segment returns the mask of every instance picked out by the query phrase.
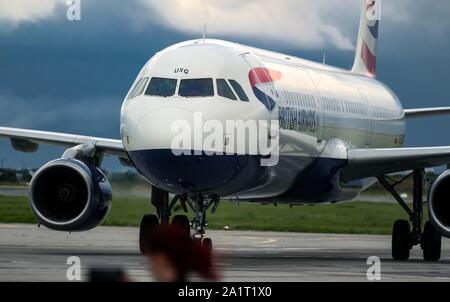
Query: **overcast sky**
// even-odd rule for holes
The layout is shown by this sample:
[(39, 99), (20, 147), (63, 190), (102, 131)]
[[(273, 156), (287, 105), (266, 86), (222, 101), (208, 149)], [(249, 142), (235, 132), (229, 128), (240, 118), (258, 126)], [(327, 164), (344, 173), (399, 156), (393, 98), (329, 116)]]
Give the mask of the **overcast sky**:
[[(66, 0), (0, 0), (0, 125), (119, 138), (119, 112), (122, 100), (140, 69), (155, 52), (170, 45), (184, 40), (201, 37), (204, 23), (208, 23), (208, 37), (219, 38), (279, 51), (320, 62), (325, 51), (329, 64), (349, 68), (353, 60), (361, 6), (361, 0), (164, 0), (81, 0), (81, 21), (68, 22)], [(383, 3), (378, 59), (379, 79), (387, 84), (398, 94), (406, 108), (433, 106), (450, 106), (450, 0), (388, 0)], [(450, 138), (447, 134), (450, 127), (450, 117), (422, 120), (408, 123), (408, 146), (427, 146), (450, 145)], [(0, 159), (7, 159), (6, 166), (36, 167), (49, 160), (60, 156), (62, 149), (44, 147), (36, 154), (14, 153), (6, 142), (0, 142)], [(108, 161), (108, 167), (119, 168), (113, 161)]]

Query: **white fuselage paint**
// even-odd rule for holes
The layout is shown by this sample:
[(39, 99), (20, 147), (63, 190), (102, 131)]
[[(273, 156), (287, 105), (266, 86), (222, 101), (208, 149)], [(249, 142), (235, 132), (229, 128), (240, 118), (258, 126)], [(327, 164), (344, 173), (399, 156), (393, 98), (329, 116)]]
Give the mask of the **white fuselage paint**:
[[(133, 156), (134, 152), (149, 150), (169, 150), (176, 134), (170, 131), (174, 121), (181, 119), (193, 122), (193, 113), (201, 113), (204, 120), (214, 119), (224, 123), (228, 120), (279, 120), (281, 125), (280, 146), (280, 164), (265, 171), (264, 176), (249, 183), (245, 189), (224, 190), (221, 197), (235, 198), (258, 201), (267, 200), (294, 203), (310, 203), (314, 197), (296, 197), (293, 187), (298, 185), (299, 176), (318, 159), (346, 161), (346, 148), (384, 148), (401, 147), (404, 141), (405, 129), (403, 108), (395, 94), (383, 84), (372, 78), (352, 73), (348, 71), (293, 57), (218, 40), (198, 40), (177, 44), (158, 53), (145, 65), (133, 86), (142, 78), (163, 77), (180, 80), (204, 78), (221, 79), (233, 79), (240, 83), (249, 98), (250, 102), (234, 101), (218, 96), (210, 97), (194, 99), (175, 96), (166, 98), (143, 95), (124, 101), (121, 113), (121, 132), (123, 143), (137, 169), (142, 173), (145, 169)], [(249, 72), (259, 68), (278, 72), (282, 76), (272, 82), (259, 84), (258, 88), (276, 101), (276, 107), (269, 111), (256, 96), (250, 83)], [(353, 199), (373, 181), (368, 180), (347, 184), (341, 183), (337, 177), (334, 186), (326, 196), (316, 202), (330, 202)], [(175, 185), (166, 179), (157, 179), (144, 174), (153, 185), (161, 186), (166, 180), (165, 189)], [(239, 154), (247, 154), (244, 146), (238, 146)], [(186, 193), (174, 189), (175, 193)]]

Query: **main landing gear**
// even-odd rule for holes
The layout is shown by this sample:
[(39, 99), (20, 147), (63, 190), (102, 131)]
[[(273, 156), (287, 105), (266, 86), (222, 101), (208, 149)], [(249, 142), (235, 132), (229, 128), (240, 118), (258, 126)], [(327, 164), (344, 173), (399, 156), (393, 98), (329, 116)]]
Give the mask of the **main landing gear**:
[[(399, 220), (395, 222), (393, 230), (392, 243), (392, 255), (394, 260), (407, 261), (410, 257), (410, 252), (414, 246), (420, 245), (423, 251), (423, 256), (426, 261), (439, 261), (441, 257), (441, 236), (429, 220), (426, 222), (423, 229), (423, 207), (424, 203), (423, 198), (423, 190), (425, 178), (425, 174), (423, 169), (419, 169), (414, 171), (409, 175), (399, 181), (395, 182), (390, 179), (386, 176), (379, 177), (378, 180), (392, 195), (409, 216), (410, 221), (404, 220)], [(396, 190), (396, 186), (404, 182), (411, 174), (413, 178), (413, 205), (412, 210)]]
[(170, 225), (170, 219), (172, 215), (172, 211), (178, 201), (186, 214), (188, 212), (187, 205), (194, 211), (195, 217), (191, 223), (186, 215), (178, 215), (174, 216), (171, 222), (171, 226), (176, 226), (185, 231), (191, 237), (191, 225), (194, 231), (193, 238), (196, 243), (204, 246), (204, 247), (213, 250), (212, 239), (204, 237), (207, 225), (206, 214), (209, 208), (213, 207), (212, 212), (215, 212), (219, 204), (219, 198), (215, 196), (205, 196), (200, 194), (185, 196), (175, 196), (169, 203), (169, 193), (160, 189), (153, 187), (152, 191), (151, 200), (157, 211), (157, 215), (150, 214), (143, 217), (141, 222), (139, 240), (140, 250), (142, 254), (146, 253), (149, 245), (148, 241), (152, 233), (162, 225)]

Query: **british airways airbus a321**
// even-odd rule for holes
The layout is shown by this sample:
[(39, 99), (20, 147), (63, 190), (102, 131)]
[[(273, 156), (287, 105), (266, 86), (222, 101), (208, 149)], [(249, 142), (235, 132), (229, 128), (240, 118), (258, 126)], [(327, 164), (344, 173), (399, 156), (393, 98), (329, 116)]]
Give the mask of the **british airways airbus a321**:
[[(427, 187), (428, 199), (423, 201), (424, 169), (450, 164), (450, 147), (405, 148), (405, 120), (450, 113), (450, 108), (432, 108), (405, 110), (394, 92), (376, 79), (377, 44), (381, 0), (364, 0), (354, 65), (350, 71), (304, 60), (299, 58), (224, 41), (203, 39), (176, 44), (154, 55), (142, 69), (124, 101), (121, 112), (121, 140), (0, 127), (0, 136), (10, 139), (15, 151), (35, 152), (40, 144), (50, 144), (67, 148), (61, 158), (48, 163), (35, 173), (30, 185), (30, 206), (39, 223), (53, 230), (70, 232), (89, 230), (101, 224), (111, 208), (111, 185), (100, 169), (103, 156), (116, 156), (125, 165), (131, 165), (152, 184), (151, 203), (156, 207), (158, 215), (144, 215), (140, 230), (140, 248), (144, 253), (149, 234), (162, 224), (172, 223), (184, 228), (203, 244), (211, 248), (212, 241), (205, 237), (206, 214), (209, 209), (215, 210), (221, 200), (239, 200), (258, 203), (313, 204), (332, 203), (353, 200), (363, 191), (378, 181), (391, 193), (410, 217), (410, 221), (400, 220), (395, 223), (392, 242), (393, 259), (408, 260), (412, 247), (421, 244), (425, 260), (439, 260), (441, 256), (441, 236), (450, 237), (450, 170), (443, 173)], [(411, 208), (396, 191), (396, 184), (387, 175), (410, 170), (414, 181), (414, 200)], [(238, 138), (237, 129), (224, 125), (231, 121), (240, 121), (241, 127), (255, 121), (265, 121), (266, 127), (248, 128), (244, 140)], [(212, 122), (209, 131), (222, 129), (207, 145), (195, 131), (197, 124)], [(191, 222), (186, 216), (171, 217), (171, 210), (177, 202), (185, 209), (189, 206), (196, 215)], [(260, 140), (273, 142), (269, 153), (250, 146)], [(179, 139), (182, 132), (192, 132), (192, 140)], [(429, 219), (423, 221), (423, 210), (425, 203), (429, 208)]]

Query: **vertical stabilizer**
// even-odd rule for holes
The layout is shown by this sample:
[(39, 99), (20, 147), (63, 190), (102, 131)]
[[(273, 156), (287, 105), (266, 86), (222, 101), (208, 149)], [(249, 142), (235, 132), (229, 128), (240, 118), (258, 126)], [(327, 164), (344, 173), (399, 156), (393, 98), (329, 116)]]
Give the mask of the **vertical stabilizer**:
[(363, 0), (364, 3), (362, 11), (359, 31), (356, 51), (354, 64), (352, 70), (352, 72), (374, 77), (376, 77), (377, 47), (379, 27), (381, 12), (381, 0)]

